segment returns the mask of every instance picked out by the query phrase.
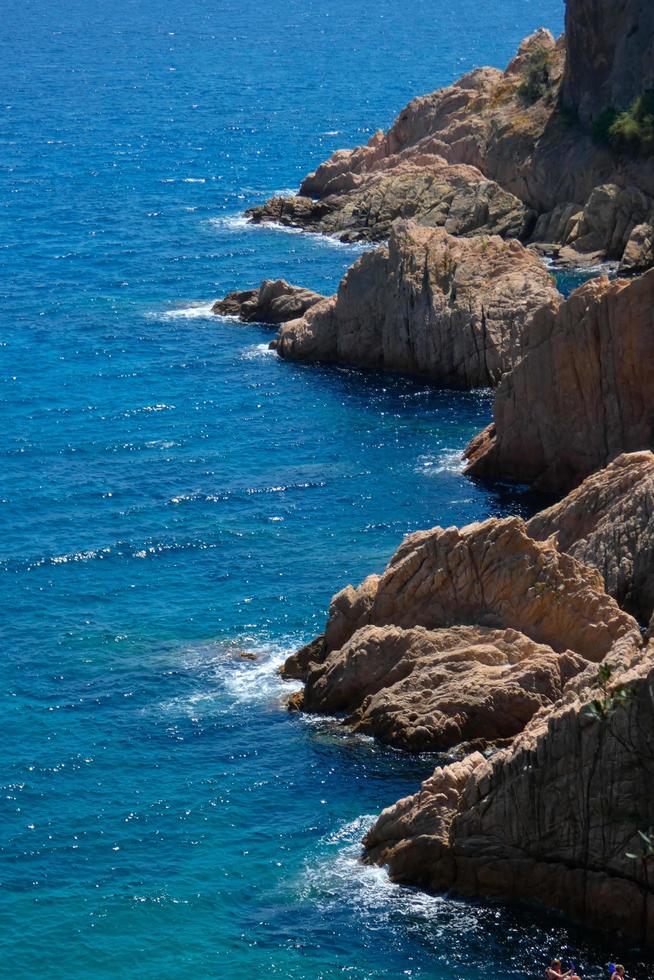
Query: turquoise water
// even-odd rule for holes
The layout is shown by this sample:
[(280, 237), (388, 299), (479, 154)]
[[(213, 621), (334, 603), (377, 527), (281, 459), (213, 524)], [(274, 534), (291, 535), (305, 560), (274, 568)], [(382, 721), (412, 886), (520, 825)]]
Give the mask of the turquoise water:
[(504, 64), (523, 35), (542, 23), (561, 29), (560, 0), (432, 2), (328, 2), (114, 3), (5, 1), (0, 49), (0, 261), (2, 272), (0, 546), (3, 664), (0, 776), (0, 972), (14, 978), (354, 977), (539, 976), (541, 960), (560, 948), (595, 966), (614, 951), (548, 920), (399, 889), (357, 863), (361, 835), (380, 808), (414, 789), (436, 760), (404, 756), (338, 733), (333, 724), (288, 716), (275, 670), (287, 651), (319, 630), (332, 592), (383, 565), (406, 531), (529, 508), (534, 503), (514, 491), (474, 486), (458, 472), (457, 452), (490, 415), (488, 394), (439, 392), (403, 379), (283, 364), (267, 351), (268, 330), (210, 318), (207, 304), (227, 290), (278, 275), (330, 292), (358, 251), (312, 237), (244, 227), (237, 217), (244, 206), (290, 186), (335, 147), (361, 142), (409, 99), (480, 63)]

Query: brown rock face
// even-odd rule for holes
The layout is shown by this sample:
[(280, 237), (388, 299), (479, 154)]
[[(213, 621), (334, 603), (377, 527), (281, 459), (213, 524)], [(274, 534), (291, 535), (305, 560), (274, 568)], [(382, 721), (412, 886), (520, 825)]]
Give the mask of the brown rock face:
[(329, 713), (336, 711), (352, 712), (346, 723), (356, 731), (372, 734), (384, 743), (413, 752), (447, 749), (462, 742), (486, 743), (512, 737), (520, 732), (538, 709), (559, 699), (565, 683), (588, 664), (584, 659), (571, 653), (559, 654), (513, 630), (495, 630), (482, 627), (455, 627), (436, 631), (370, 626), (359, 629), (341, 649), (333, 652), (308, 675), (302, 710)]
[(567, 59), (562, 91), (564, 105), (576, 111), (583, 122), (592, 122), (607, 108), (624, 109), (641, 93), (654, 87), (654, 7), (649, 0), (568, 0), (566, 11), (566, 37)]
[(538, 713), (510, 747), (485, 760), (477, 754), (435, 773), (415, 796), (404, 799), (383, 812), (364, 840), (368, 861), (387, 865), (393, 880), (461, 894), (522, 900), (559, 910), (586, 924), (632, 935), (644, 943), (654, 943), (654, 894), (649, 861), (627, 856), (644, 854), (644, 844), (637, 831), (647, 832), (654, 824), (654, 646), (643, 653), (632, 653), (633, 666), (615, 679), (626, 686), (630, 696), (600, 721), (587, 716), (583, 705), (599, 691), (582, 690), (580, 700), (572, 689), (563, 703)]
[(554, 302), (537, 311), (531, 322), (524, 356), (498, 387), (494, 407), (495, 424), (468, 446), (468, 473), (478, 476), (500, 478), (530, 484), (547, 491), (568, 491), (594, 470), (601, 468), (622, 452), (654, 447), (654, 270), (633, 281), (598, 279), (585, 284), (560, 305)]
[(441, 229), (430, 229), (412, 222), (399, 222), (394, 226), (388, 247), (364, 254), (345, 276), (337, 295), (314, 307), (302, 318), (284, 325), (273, 345), (281, 356), (287, 359), (345, 363), (424, 376), (442, 384), (470, 387), (494, 385), (520, 356), (523, 335), (531, 313), (544, 303), (555, 303), (560, 297), (541, 261), (517, 242), (505, 243), (499, 238), (456, 239)]
[(606, 594), (599, 574), (558, 551), (550, 541), (536, 542), (528, 535), (524, 522), (517, 517), (500, 520), (492, 519), (463, 528), (437, 528), (409, 535), (395, 553), (382, 576), (369, 576), (356, 591), (350, 585), (332, 599), (325, 635), (324, 652), (341, 648), (359, 628), (368, 625), (439, 628), (468, 624), (513, 629), (560, 652), (568, 649), (592, 661), (600, 661), (620, 636), (638, 632), (637, 623)]
[(212, 312), (218, 315), (238, 317), (245, 322), (256, 322), (270, 324), (279, 324), (303, 315), (314, 305), (324, 299), (322, 295), (301, 287), (294, 286), (283, 280), (264, 280), (258, 288), (250, 290), (232, 292), (214, 304)]
[(552, 537), (558, 548), (587, 565), (596, 568), (603, 577), (606, 589), (616, 600), (646, 624), (654, 612), (654, 454), (648, 451), (621, 455), (607, 467), (591, 475), (582, 484), (559, 503), (535, 516), (527, 524), (528, 533), (538, 541)]

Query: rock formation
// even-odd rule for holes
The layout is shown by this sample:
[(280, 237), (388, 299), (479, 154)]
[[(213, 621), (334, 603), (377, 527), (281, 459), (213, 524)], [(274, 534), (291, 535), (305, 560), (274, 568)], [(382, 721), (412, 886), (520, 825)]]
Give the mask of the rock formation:
[(493, 424), (472, 442), (466, 451), (469, 474), (531, 484), (543, 490), (563, 493), (625, 451), (654, 447), (654, 269), (634, 281), (610, 281), (604, 277), (588, 282), (573, 293), (566, 302), (551, 301), (535, 313), (529, 327), (525, 353), (512, 372), (504, 376), (496, 392)]
[[(654, 645), (643, 651), (623, 640), (613, 657), (616, 672), (611, 689), (623, 684), (627, 696), (613, 701), (611, 691), (572, 681), (562, 701), (537, 713), (511, 746), (487, 760), (477, 753), (435, 772), (416, 795), (403, 799), (383, 812), (364, 840), (368, 862), (386, 865), (393, 880), (457, 894), (521, 900), (556, 909), (586, 924), (630, 935), (645, 943), (654, 943), (654, 891), (648, 846), (638, 833), (648, 834), (654, 822)], [(594, 697), (597, 702), (591, 713), (587, 707)]]
[(273, 345), (282, 357), (299, 360), (346, 363), (424, 376), (445, 385), (473, 387), (495, 385), (520, 356), (525, 327), (532, 312), (543, 304), (558, 302), (559, 293), (539, 258), (515, 241), (508, 243), (496, 238), (457, 239), (441, 229), (431, 229), (413, 222), (396, 222), (388, 246), (363, 254), (343, 279), (336, 296), (312, 307), (304, 317), (284, 325)]
[(369, 174), (345, 195), (330, 195), (316, 202), (306, 197), (287, 198), (275, 197), (261, 206), (250, 209), (246, 214), (253, 223), (275, 222), (288, 226), (301, 225), (306, 230), (335, 235), (344, 241), (382, 241), (388, 237), (393, 220), (415, 218), (425, 225), (442, 227), (455, 235), (496, 234), (506, 237), (525, 238), (535, 222), (535, 213), (511, 193), (505, 191), (494, 181), (488, 179), (475, 167), (467, 165), (450, 165), (443, 159), (434, 157), (417, 164), (410, 162), (402, 163), (390, 170)]
[(370, 626), (362, 628), (309, 675), (303, 700), (294, 706), (323, 713), (351, 712), (345, 723), (355, 731), (374, 734), (380, 741), (411, 752), (442, 750), (464, 743), (491, 744), (518, 734), (538, 709), (560, 699), (565, 683), (587, 666), (587, 661), (571, 652), (555, 653), (549, 646), (536, 643), (514, 629), (496, 630), (484, 627), (458, 627), (436, 630)]
[(493, 519), (464, 528), (434, 529), (407, 537), (381, 576), (371, 576), (356, 590), (349, 586), (333, 598), (324, 635), (288, 659), (282, 674), (305, 680), (304, 694), (294, 705), (308, 711), (351, 713), (345, 723), (410, 751), (446, 748), (464, 741), (494, 741), (516, 735), (539, 708), (560, 698), (565, 684), (591, 661), (600, 661), (622, 637), (639, 642), (638, 624), (604, 592), (600, 574), (558, 551), (551, 541), (538, 542), (529, 536), (521, 518)]
[[(393, 219), (413, 217), (428, 225), (441, 225), (454, 234), (497, 234), (543, 243), (566, 263), (592, 263), (604, 257), (621, 261), (626, 270), (644, 269), (653, 263), (654, 173), (650, 157), (595, 140), (584, 122), (594, 118), (600, 105), (621, 108), (652, 85), (652, 10), (648, 0), (568, 0), (568, 35), (557, 42), (543, 29), (525, 40), (504, 73), (487, 67), (469, 73), (450, 86), (414, 100), (402, 111), (387, 133), (377, 132), (364, 147), (338, 151), (303, 180), (298, 198), (277, 198), (247, 212), (253, 222), (275, 221), (339, 236), (347, 240), (386, 238)], [(610, 30), (615, 21), (633, 26), (631, 33)]]
[(256, 322), (276, 325), (302, 316), (313, 306), (325, 298), (320, 294), (301, 287), (294, 286), (283, 280), (264, 280), (258, 288), (248, 290), (231, 292), (212, 306), (212, 313), (219, 315), (237, 317), (246, 323)]
[(565, 32), (567, 55), (562, 91), (563, 104), (568, 110), (573, 110), (583, 123), (593, 123), (607, 108), (625, 109), (644, 91), (654, 88), (654, 5), (644, 0), (567, 0)]
[(654, 611), (654, 453), (647, 451), (621, 455), (607, 467), (591, 475), (575, 490), (556, 505), (538, 514), (527, 523), (527, 530), (531, 537), (541, 540), (551, 537), (558, 548), (601, 572), (607, 592), (644, 624), (648, 623)]

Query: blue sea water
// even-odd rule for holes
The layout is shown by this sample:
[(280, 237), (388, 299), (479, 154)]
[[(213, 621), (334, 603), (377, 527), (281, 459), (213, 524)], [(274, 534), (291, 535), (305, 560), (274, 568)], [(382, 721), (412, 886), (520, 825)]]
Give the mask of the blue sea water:
[(594, 977), (614, 949), (558, 922), (487, 905), (461, 903), (391, 886), (384, 873), (358, 864), (359, 842), (374, 813), (415, 788), (436, 760), (404, 756), (339, 732), (335, 723), (289, 716), (275, 670), (285, 653), (320, 630), (332, 592), (382, 567), (405, 532), (531, 508), (533, 502), (517, 492), (473, 484), (461, 475), (456, 454), (491, 413), (488, 393), (448, 393), (400, 378), (284, 364), (268, 351), (269, 330), (211, 317), (208, 304), (226, 291), (278, 275), (331, 292), (358, 250), (311, 236), (243, 226), (242, 208), (290, 186), (336, 147), (354, 145), (391, 120), (406, 101), (481, 63), (505, 64), (522, 36), (541, 24), (562, 29), (562, 0), (422, 0), (400, 5), (391, 0), (225, 0), (221, 2), (121, 0), (4, 0), (0, 52), (0, 414), (0, 559), (3, 681), (0, 692), (0, 973), (19, 980), (30, 978), (351, 978), (536, 976), (545, 957), (563, 948)]

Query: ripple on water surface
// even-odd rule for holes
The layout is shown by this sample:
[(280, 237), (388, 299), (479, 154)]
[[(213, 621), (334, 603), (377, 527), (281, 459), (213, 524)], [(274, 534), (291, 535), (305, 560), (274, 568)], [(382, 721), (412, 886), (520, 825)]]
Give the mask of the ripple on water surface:
[(360, 841), (373, 813), (416, 788), (437, 760), (405, 756), (344, 732), (338, 719), (303, 719), (286, 712), (278, 667), (287, 651), (322, 630), (329, 599), (337, 589), (383, 567), (404, 533), (532, 508), (536, 502), (514, 489), (473, 484), (461, 475), (460, 449), (490, 418), (490, 394), (443, 392), (399, 378), (284, 363), (267, 349), (273, 331), (210, 314), (214, 298), (279, 276), (329, 294), (364, 247), (245, 223), (238, 213), (299, 179), (335, 149), (365, 141), (409, 100), (482, 63), (505, 64), (522, 37), (544, 22), (558, 32), (562, 26), (563, 0), (364, 3), (353, 18), (350, 4), (239, 0), (154, 4), (10, 1), (3, 9), (0, 197), (2, 306), (0, 571), (4, 614), (0, 729), (11, 737), (1, 762), (2, 956), (15, 979), (256, 977), (337, 978), (534, 976), (553, 951), (567, 951), (592, 979), (616, 950), (550, 920), (432, 897), (396, 885), (358, 860)]

